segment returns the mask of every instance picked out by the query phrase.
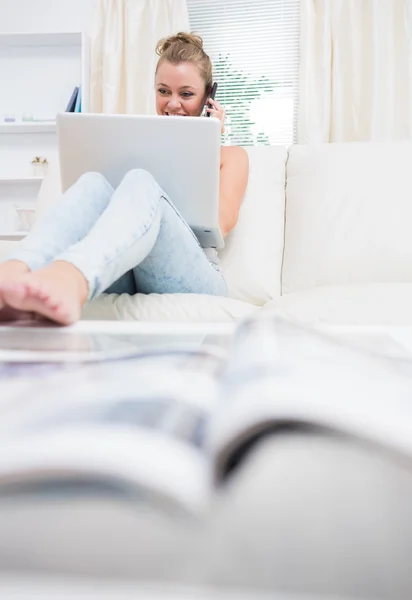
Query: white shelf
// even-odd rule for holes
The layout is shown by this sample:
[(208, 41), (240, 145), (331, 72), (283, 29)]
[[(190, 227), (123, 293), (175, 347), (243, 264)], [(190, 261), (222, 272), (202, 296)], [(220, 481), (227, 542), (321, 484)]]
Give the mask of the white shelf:
[(44, 47), (80, 46), (82, 42), (82, 32), (50, 32), (28, 33), (21, 32), (23, 33), (0, 33), (0, 47), (8, 47), (12, 46), (17, 47), (37, 47), (46, 46)]
[(44, 122), (24, 122), (0, 123), (0, 134), (3, 133), (9, 134), (12, 133), (56, 133), (56, 121)]
[(28, 232), (29, 231), (22, 231), (2, 232), (0, 230), (0, 240), (7, 241), (11, 241), (18, 240), (22, 239), (27, 236)]
[(38, 183), (43, 181), (44, 177), (45, 176), (16, 176), (10, 175), (4, 176), (0, 175), (0, 184), (5, 183)]

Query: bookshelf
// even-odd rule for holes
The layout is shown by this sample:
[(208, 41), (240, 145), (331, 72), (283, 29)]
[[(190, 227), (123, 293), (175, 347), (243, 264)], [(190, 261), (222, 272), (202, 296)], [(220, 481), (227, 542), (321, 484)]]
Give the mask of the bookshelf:
[[(89, 94), (90, 46), (88, 36), (81, 31), (57, 32), (16, 32), (0, 33), (0, 79), (1, 83), (0, 106), (0, 239), (20, 239), (22, 234), (18, 231), (18, 216), (15, 207), (34, 208), (42, 178), (33, 176), (31, 161), (34, 156), (43, 156), (56, 161), (57, 149), (56, 114), (64, 111), (75, 86), (82, 86), (82, 111), (89, 111)], [(14, 122), (4, 122), (4, 116), (16, 118)], [(26, 120), (31, 117), (35, 120)]]
[(16, 117), (16, 123), (21, 122), (23, 113), (30, 114), (38, 118), (53, 121), (57, 112), (64, 110), (75, 86), (81, 84), (83, 89), (83, 105), (86, 112), (88, 104), (89, 55), (90, 51), (88, 37), (81, 32), (42, 33), (0, 33), (0, 80), (2, 84), (2, 93), (0, 97), (0, 122), (4, 122), (3, 116), (9, 114)]

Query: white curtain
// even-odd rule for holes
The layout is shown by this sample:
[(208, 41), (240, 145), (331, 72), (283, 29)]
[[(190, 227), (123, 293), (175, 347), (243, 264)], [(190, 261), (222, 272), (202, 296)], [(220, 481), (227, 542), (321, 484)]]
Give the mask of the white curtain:
[(301, 45), (300, 100), (298, 130), (298, 142), (303, 143), (404, 139), (412, 138), (412, 0), (301, 0)]
[(90, 33), (91, 38), (90, 77), (90, 112), (150, 114), (155, 112), (154, 76), (158, 56), (154, 53), (158, 39), (177, 32), (189, 30), (189, 20), (186, 0), (98, 0), (98, 4), (93, 20)]

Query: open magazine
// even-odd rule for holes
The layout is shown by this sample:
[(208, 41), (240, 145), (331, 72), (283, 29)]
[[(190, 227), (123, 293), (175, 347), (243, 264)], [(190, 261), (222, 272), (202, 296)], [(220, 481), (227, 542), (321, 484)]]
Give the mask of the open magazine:
[(360, 438), (387, 450), (412, 457), (412, 364), (407, 353), (374, 354), (356, 345), (278, 318), (254, 319), (240, 326), (227, 352), (210, 344), (196, 349), (167, 349), (162, 352), (142, 353), (117, 360), (85, 365), (49, 373), (47, 378), (26, 378), (24, 387), (10, 385), (0, 401), (0, 494), (23, 494), (79, 486), (84, 490), (116, 493), (131, 499), (143, 499), (161, 510), (200, 514), (207, 508), (212, 494), (219, 490), (241, 465), (244, 458), (262, 436), (292, 427), (321, 428)]

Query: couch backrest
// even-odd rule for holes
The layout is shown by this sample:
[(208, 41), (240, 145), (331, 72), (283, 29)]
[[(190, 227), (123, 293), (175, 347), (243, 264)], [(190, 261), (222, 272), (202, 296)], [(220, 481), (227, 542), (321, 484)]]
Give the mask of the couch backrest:
[(282, 293), (288, 293), (324, 285), (378, 282), (412, 282), (412, 142), (394, 142), (390, 143), (353, 143), (312, 146), (297, 145), (290, 148), (287, 166), (285, 247), (282, 277)]
[[(226, 247), (221, 253), (222, 268), (225, 274), (232, 297), (258, 305), (262, 305), (266, 302), (280, 295), (281, 268), (284, 239), (284, 212), (285, 166), (288, 150), (284, 147), (246, 147), (249, 157), (249, 178), (247, 190), (242, 205), (237, 226), (226, 239)], [(48, 206), (61, 196), (60, 176), (58, 160), (50, 164), (48, 173), (41, 187), (37, 203), (37, 217), (41, 216)]]
[(249, 176), (248, 185), (239, 216), (238, 222), (234, 230), (227, 236), (225, 249), (220, 253), (222, 268), (229, 286), (230, 296), (257, 305), (261, 305), (274, 298), (280, 296), (281, 270), (284, 240), (285, 180), (285, 165), (287, 157), (287, 148), (278, 146), (258, 146), (256, 147), (246, 147), (249, 157)]

